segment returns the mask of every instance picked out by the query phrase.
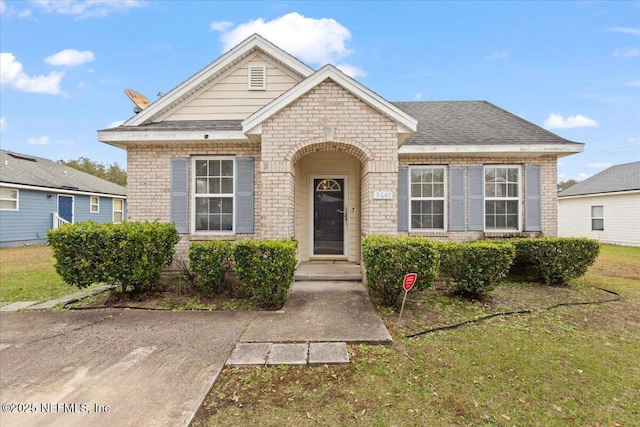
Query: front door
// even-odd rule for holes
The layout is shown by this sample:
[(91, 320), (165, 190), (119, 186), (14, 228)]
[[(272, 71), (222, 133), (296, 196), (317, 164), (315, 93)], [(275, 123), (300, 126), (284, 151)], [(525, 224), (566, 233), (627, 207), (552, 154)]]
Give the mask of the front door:
[(62, 218), (70, 223), (73, 223), (73, 196), (66, 196), (58, 195), (58, 216)]
[(314, 177), (312, 180), (313, 200), (312, 219), (313, 251), (312, 255), (317, 256), (337, 256), (341, 257), (346, 255), (345, 250), (345, 225), (346, 221), (345, 196), (345, 178), (320, 178)]

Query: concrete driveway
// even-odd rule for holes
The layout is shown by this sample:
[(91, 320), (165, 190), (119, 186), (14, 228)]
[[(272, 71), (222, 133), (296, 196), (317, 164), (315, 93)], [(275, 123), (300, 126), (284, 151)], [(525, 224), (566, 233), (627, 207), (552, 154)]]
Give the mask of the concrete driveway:
[(0, 313), (0, 423), (3, 427), (34, 425), (69, 426), (175, 426), (188, 424), (215, 380), (244, 328), (254, 314), (243, 312), (164, 312), (98, 309), (85, 311)]

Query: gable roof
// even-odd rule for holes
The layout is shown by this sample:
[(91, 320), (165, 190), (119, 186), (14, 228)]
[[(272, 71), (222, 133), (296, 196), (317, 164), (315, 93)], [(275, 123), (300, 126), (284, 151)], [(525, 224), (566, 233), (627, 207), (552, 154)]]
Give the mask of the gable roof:
[(231, 49), (214, 61), (144, 109), (124, 123), (123, 127), (135, 126), (151, 122), (192, 95), (196, 91), (205, 86), (240, 62), (248, 56), (258, 50), (263, 51), (279, 63), (302, 77), (310, 76), (314, 70), (299, 60), (257, 34), (253, 34), (242, 42)]
[(633, 191), (640, 191), (640, 161), (613, 166), (591, 177), (586, 179), (559, 193), (557, 197), (579, 196), (606, 193)]
[(283, 109), (327, 79), (331, 80), (370, 106), (388, 117), (403, 127), (402, 132), (408, 134), (416, 131), (418, 122), (415, 118), (374, 92), (367, 88), (332, 65), (328, 64), (317, 71), (270, 103), (257, 111), (242, 122), (243, 133), (259, 133), (258, 129), (260, 124)]
[(60, 190), (69, 193), (87, 193), (121, 197), (126, 198), (126, 188), (116, 184), (56, 162), (43, 158), (11, 152), (4, 150), (0, 150), (0, 183), (9, 186), (13, 185), (35, 187), (44, 189)]

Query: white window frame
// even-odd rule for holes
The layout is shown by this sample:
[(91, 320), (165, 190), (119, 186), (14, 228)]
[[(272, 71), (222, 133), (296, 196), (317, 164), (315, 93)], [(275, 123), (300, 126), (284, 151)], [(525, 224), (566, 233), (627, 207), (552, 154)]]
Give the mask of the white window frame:
[[(590, 206), (591, 214), (591, 231), (604, 231), (605, 222), (604, 211), (604, 205), (592, 205)], [(599, 228), (594, 228), (594, 220), (600, 220), (603, 227)], [(601, 216), (596, 216), (594, 213), (594, 208), (600, 208), (601, 210)]]
[[(235, 233), (236, 225), (237, 221), (236, 216), (237, 211), (236, 206), (237, 180), (237, 166), (234, 156), (193, 156), (191, 159), (191, 190), (190, 198), (191, 220), (191, 230), (192, 234), (202, 234), (227, 235)], [(232, 182), (232, 193), (197, 193), (196, 172), (196, 161), (203, 161), (220, 160), (232, 161), (233, 167)], [(196, 202), (197, 198), (214, 198), (212, 197), (225, 198), (230, 198), (232, 201), (232, 230), (196, 230)]]
[[(407, 175), (408, 183), (408, 201), (409, 205), (408, 209), (409, 215), (408, 219), (409, 231), (424, 232), (440, 232), (447, 231), (448, 217), (448, 205), (447, 201), (448, 195), (448, 173), (447, 166), (443, 165), (415, 165), (413, 166), (409, 166), (409, 170)], [(443, 197), (414, 197), (412, 194), (412, 171), (417, 169), (441, 169), (443, 172)], [(414, 228), (412, 225), (412, 201), (439, 201), (443, 202), (443, 228)]]
[(0, 201), (6, 202), (7, 201), (16, 203), (15, 204), (15, 208), (0, 208), (0, 210), (5, 211), (19, 211), (19, 189), (11, 187), (1, 187), (1, 190), (15, 191), (17, 193), (16, 194), (15, 198), (11, 197), (3, 197), (1, 193), (0, 194)]
[[(113, 207), (112, 212), (113, 212), (112, 217), (112, 222), (116, 223), (120, 223), (124, 221), (125, 220), (124, 215), (125, 203), (125, 199), (118, 198), (114, 198), (112, 203)], [(121, 203), (122, 209), (120, 210), (116, 209), (116, 201), (120, 201)], [(116, 213), (120, 213), (121, 215), (121, 221), (116, 221), (115, 217)]]
[[(522, 232), (523, 214), (522, 203), (523, 183), (522, 181), (523, 177), (521, 165), (505, 164), (493, 164), (489, 165), (484, 165), (483, 172), (483, 228), (485, 232)], [(507, 196), (497, 197), (499, 196), (489, 197), (486, 194), (486, 177), (487, 169), (516, 169), (518, 173), (518, 179), (517, 184), (518, 186), (517, 197)], [(487, 201), (517, 201), (517, 229), (507, 228), (487, 228), (486, 220), (487, 214)], [(507, 193), (508, 191), (508, 187), (509, 181), (507, 181)]]
[(90, 213), (99, 213), (100, 209), (100, 197), (96, 196), (90, 196)]

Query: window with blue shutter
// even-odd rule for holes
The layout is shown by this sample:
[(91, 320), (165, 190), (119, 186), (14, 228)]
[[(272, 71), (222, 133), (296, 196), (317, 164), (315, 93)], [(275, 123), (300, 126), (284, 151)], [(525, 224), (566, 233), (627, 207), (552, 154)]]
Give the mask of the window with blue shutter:
[(398, 231), (408, 231), (408, 219), (409, 215), (408, 208), (408, 167), (403, 166), (398, 169), (398, 187), (397, 191), (398, 195), (397, 218), (397, 227)]
[(541, 201), (542, 197), (541, 184), (541, 167), (537, 165), (529, 165), (525, 167), (525, 231), (542, 231), (542, 210)]
[(254, 233), (254, 157), (238, 157), (236, 160), (236, 174), (237, 178), (236, 191), (236, 233), (245, 234)]
[(484, 181), (484, 166), (470, 166), (468, 169), (468, 230), (473, 231), (483, 231), (484, 227), (484, 199), (483, 195)]
[(465, 231), (465, 205), (464, 182), (464, 167), (450, 167), (449, 172), (449, 231)]
[(183, 234), (188, 232), (189, 221), (188, 216), (188, 209), (189, 203), (188, 196), (189, 180), (188, 176), (189, 158), (171, 158), (170, 167), (171, 182), (170, 183), (170, 221), (175, 225), (178, 232)]

